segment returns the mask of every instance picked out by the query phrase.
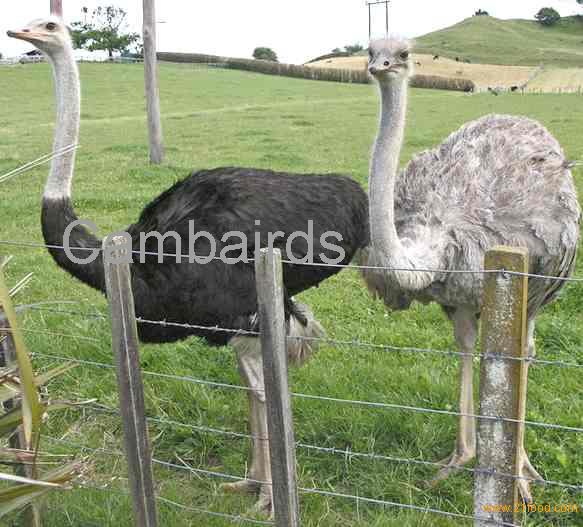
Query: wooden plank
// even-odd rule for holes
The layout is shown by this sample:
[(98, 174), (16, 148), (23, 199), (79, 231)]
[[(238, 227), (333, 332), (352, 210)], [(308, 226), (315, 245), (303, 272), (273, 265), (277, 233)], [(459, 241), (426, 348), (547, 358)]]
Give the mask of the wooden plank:
[(269, 436), (270, 453), (273, 483), (274, 514), (276, 527), (300, 527), (299, 503), (296, 479), (296, 460), (292, 410), (288, 379), (288, 358), (286, 340), (286, 325), (285, 320), (281, 252), (271, 249), (261, 249), (257, 255), (255, 264), (261, 338)]
[(143, 0), (143, 33), (144, 55), (145, 89), (147, 108), (150, 150), (150, 161), (154, 164), (159, 164), (163, 161), (164, 155), (163, 140), (160, 110), (157, 61), (156, 50), (156, 25), (155, 0)]
[(129, 263), (116, 263), (114, 259), (123, 257), (125, 249), (121, 249), (124, 239), (116, 236), (109, 245), (105, 239), (103, 246), (107, 294), (111, 312), (112, 334), (112, 343), (117, 371), (120, 409), (123, 423), (126, 456), (128, 467), (130, 488), (133, 500), (136, 527), (157, 527), (158, 523), (151, 462), (151, 457), (145, 411), (144, 389), (140, 364), (137, 326), (135, 317), (134, 300), (131, 285), (131, 275)]
[[(502, 272), (486, 274), (484, 286), (484, 301), (482, 313), (482, 353), (487, 356), (482, 358), (480, 378), (480, 415), (505, 418), (524, 421), (526, 407), (527, 363), (522, 360), (508, 360), (508, 357), (527, 359), (527, 310), (528, 278)], [(519, 503), (518, 480), (498, 475), (494, 472), (518, 475), (518, 457), (524, 434), (524, 424), (498, 420), (479, 419), (477, 452), (479, 469), (494, 471), (489, 473), (477, 472), (475, 479), (475, 515), (484, 519), (476, 520), (475, 525), (479, 527), (498, 525), (502, 522), (519, 524), (519, 514), (514, 512)], [(485, 269), (528, 273), (528, 253), (526, 249), (498, 247), (486, 253)], [(491, 509), (491, 507), (507, 506), (507, 510)]]

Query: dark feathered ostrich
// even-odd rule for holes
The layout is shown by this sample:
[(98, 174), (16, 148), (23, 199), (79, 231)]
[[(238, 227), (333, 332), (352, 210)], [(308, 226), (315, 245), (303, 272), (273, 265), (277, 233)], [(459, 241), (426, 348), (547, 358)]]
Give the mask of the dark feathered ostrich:
[[(197, 232), (206, 231), (217, 241), (217, 255), (226, 244), (220, 240), (228, 231), (239, 231), (252, 241), (259, 232), (262, 247), (268, 246), (268, 233), (282, 232), (283, 237), (275, 239), (274, 246), (281, 249), (284, 258), (303, 258), (308, 251), (306, 239), (297, 236), (291, 245), (291, 253), (286, 250), (286, 241), (293, 232), (308, 232), (308, 220), (313, 221), (313, 253), (315, 262), (338, 257), (338, 252), (322, 243), (322, 233), (333, 231), (342, 235), (342, 241), (330, 241), (346, 252), (342, 263), (348, 263), (359, 249), (368, 244), (367, 197), (358, 184), (343, 176), (296, 175), (243, 168), (218, 168), (194, 173), (159, 196), (144, 209), (138, 222), (128, 227), (135, 249), (139, 248), (140, 233), (158, 232), (162, 235), (173, 230), (186, 242), (189, 236), (189, 222), (193, 222)], [(137, 315), (146, 319), (165, 320), (204, 326), (218, 326), (243, 330), (257, 330), (257, 305), (253, 263), (229, 265), (217, 260), (205, 265), (169, 258), (160, 264), (156, 256), (148, 256), (143, 263), (136, 262), (132, 268), (132, 282)], [(54, 69), (57, 103), (55, 150), (78, 142), (80, 115), (80, 92), (78, 72), (68, 31), (60, 19), (51, 17), (30, 23), (25, 29), (7, 33), (12, 37), (31, 42), (47, 55)], [(203, 337), (211, 345), (231, 345), (237, 350), (239, 369), (243, 380), (250, 389), (250, 429), (255, 438), (267, 438), (267, 431), (261, 357), (258, 339), (217, 332), (140, 324), (139, 333), (143, 342), (173, 342), (193, 335)], [(71, 202), (71, 187), (74, 170), (75, 151), (70, 152), (53, 160), (43, 198), (42, 227), (45, 241), (48, 246), (63, 246), (65, 229), (77, 218)], [(336, 267), (285, 265), (284, 283), (289, 334), (293, 336), (315, 336), (323, 334), (321, 328), (307, 308), (294, 302), (292, 296), (312, 287), (338, 272)], [(258, 509), (269, 510), (272, 502), (270, 462), (266, 441), (254, 440), (252, 461), (247, 480), (228, 486), (232, 491), (253, 491), (259, 493)], [(50, 249), (50, 253), (59, 266), (89, 286), (104, 292), (104, 274), (101, 256), (91, 264), (79, 265), (70, 260), (62, 250)], [(100, 249), (101, 242), (84, 228), (76, 227), (72, 232), (68, 244), (77, 258), (87, 258), (80, 248)], [(290, 339), (289, 352), (292, 361), (299, 362), (312, 352), (309, 342)], [(208, 238), (199, 237), (193, 248), (196, 255), (209, 255), (211, 247)], [(176, 240), (168, 237), (164, 243), (164, 253), (176, 254)], [(150, 237), (144, 248), (148, 251), (158, 252), (158, 242)], [(228, 253), (231, 258), (241, 254), (241, 250)], [(266, 481), (265, 485), (257, 485), (254, 481)]]

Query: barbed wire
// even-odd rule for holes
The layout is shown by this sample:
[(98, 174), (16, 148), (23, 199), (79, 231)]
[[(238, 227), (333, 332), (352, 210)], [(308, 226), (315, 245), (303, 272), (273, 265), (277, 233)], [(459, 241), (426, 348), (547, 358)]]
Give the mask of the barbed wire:
[[(396, 353), (433, 354), (456, 357), (468, 357), (507, 361), (526, 362), (532, 365), (538, 365), (555, 366), (565, 368), (583, 368), (583, 364), (556, 360), (545, 360), (532, 357), (518, 357), (502, 356), (494, 354), (471, 353), (448, 350), (436, 350), (428, 348), (406, 347), (393, 346), (355, 340), (339, 340), (326, 337), (292, 336), (287, 334), (286, 339), (318, 342), (335, 346), (340, 346), (368, 348), (378, 351)], [(223, 328), (219, 326), (206, 326), (166, 321), (154, 321), (137, 317), (136, 322), (143, 324), (201, 330), (212, 332), (222, 332), (255, 336), (260, 336), (260, 332), (247, 331), (230, 328)], [(83, 313), (78, 311), (64, 310), (33, 305), (21, 307), (33, 310), (58, 314), (65, 314), (74, 316), (107, 320), (108, 316), (101, 313)]]
[[(398, 272), (449, 274), (471, 274), (476, 275), (499, 274), (507, 276), (514, 276), (566, 282), (583, 282), (583, 277), (572, 277), (554, 276), (505, 270), (506, 269), (494, 270), (482, 269), (478, 270), (415, 268), (399, 268), (383, 266), (372, 266), (352, 264), (336, 264), (320, 262), (305, 262), (282, 259), (282, 263), (288, 265), (345, 269)], [(75, 252), (102, 253), (104, 248), (72, 247), (34, 242), (26, 242), (6, 240), (0, 240), (0, 245), (5, 245), (28, 248), (43, 249), (49, 249)], [(219, 261), (228, 265), (225, 258), (219, 256), (173, 253), (133, 250), (129, 254), (141, 256), (151, 256), (171, 258), (178, 260), (193, 260), (197, 258), (214, 261)], [(256, 260), (245, 255), (243, 263), (251, 263)]]

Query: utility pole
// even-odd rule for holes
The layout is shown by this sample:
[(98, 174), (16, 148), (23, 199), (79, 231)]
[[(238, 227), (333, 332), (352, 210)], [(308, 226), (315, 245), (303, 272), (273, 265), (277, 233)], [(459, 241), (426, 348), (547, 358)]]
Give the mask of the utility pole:
[(150, 151), (150, 160), (152, 164), (160, 164), (163, 160), (164, 154), (159, 95), (157, 58), (156, 51), (156, 29), (155, 0), (143, 0), (143, 32), (144, 54), (145, 88), (147, 107)]
[(368, 8), (369, 20), (369, 41), (372, 37), (372, 9), (371, 11), (372, 6), (380, 5), (385, 4), (385, 14), (386, 30), (385, 34), (388, 38), (389, 34), (389, 4), (391, 0), (372, 0), (365, 2)]
[(58, 16), (62, 18), (63, 15), (62, 0), (50, 0), (50, 14)]

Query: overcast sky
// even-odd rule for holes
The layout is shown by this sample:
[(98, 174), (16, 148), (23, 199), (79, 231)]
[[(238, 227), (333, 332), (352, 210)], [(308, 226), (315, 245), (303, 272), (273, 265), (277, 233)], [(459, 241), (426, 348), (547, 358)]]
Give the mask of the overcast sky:
[[(166, 51), (199, 52), (230, 56), (249, 57), (256, 46), (271, 46), (284, 62), (302, 63), (337, 47), (356, 42), (366, 43), (368, 36), (368, 15), (364, 0), (166, 0), (157, 2), (158, 34), (158, 50)], [(575, 0), (444, 0), (437, 2), (425, 0), (392, 0), (390, 9), (391, 31), (412, 37), (451, 25), (471, 15), (479, 8), (485, 9), (498, 18), (532, 18), (541, 7), (554, 6), (564, 17), (581, 11)], [(4, 36), (7, 29), (17, 28), (34, 18), (46, 15), (49, 9), (49, 0), (0, 0), (0, 51), (6, 56), (16, 55), (31, 48)], [(140, 30), (142, 0), (63, 0), (65, 19), (69, 22), (80, 19), (81, 6), (92, 8), (98, 5), (116, 4), (128, 11), (131, 28)], [(378, 6), (373, 9), (375, 36), (381, 36), (384, 29), (384, 6)]]

